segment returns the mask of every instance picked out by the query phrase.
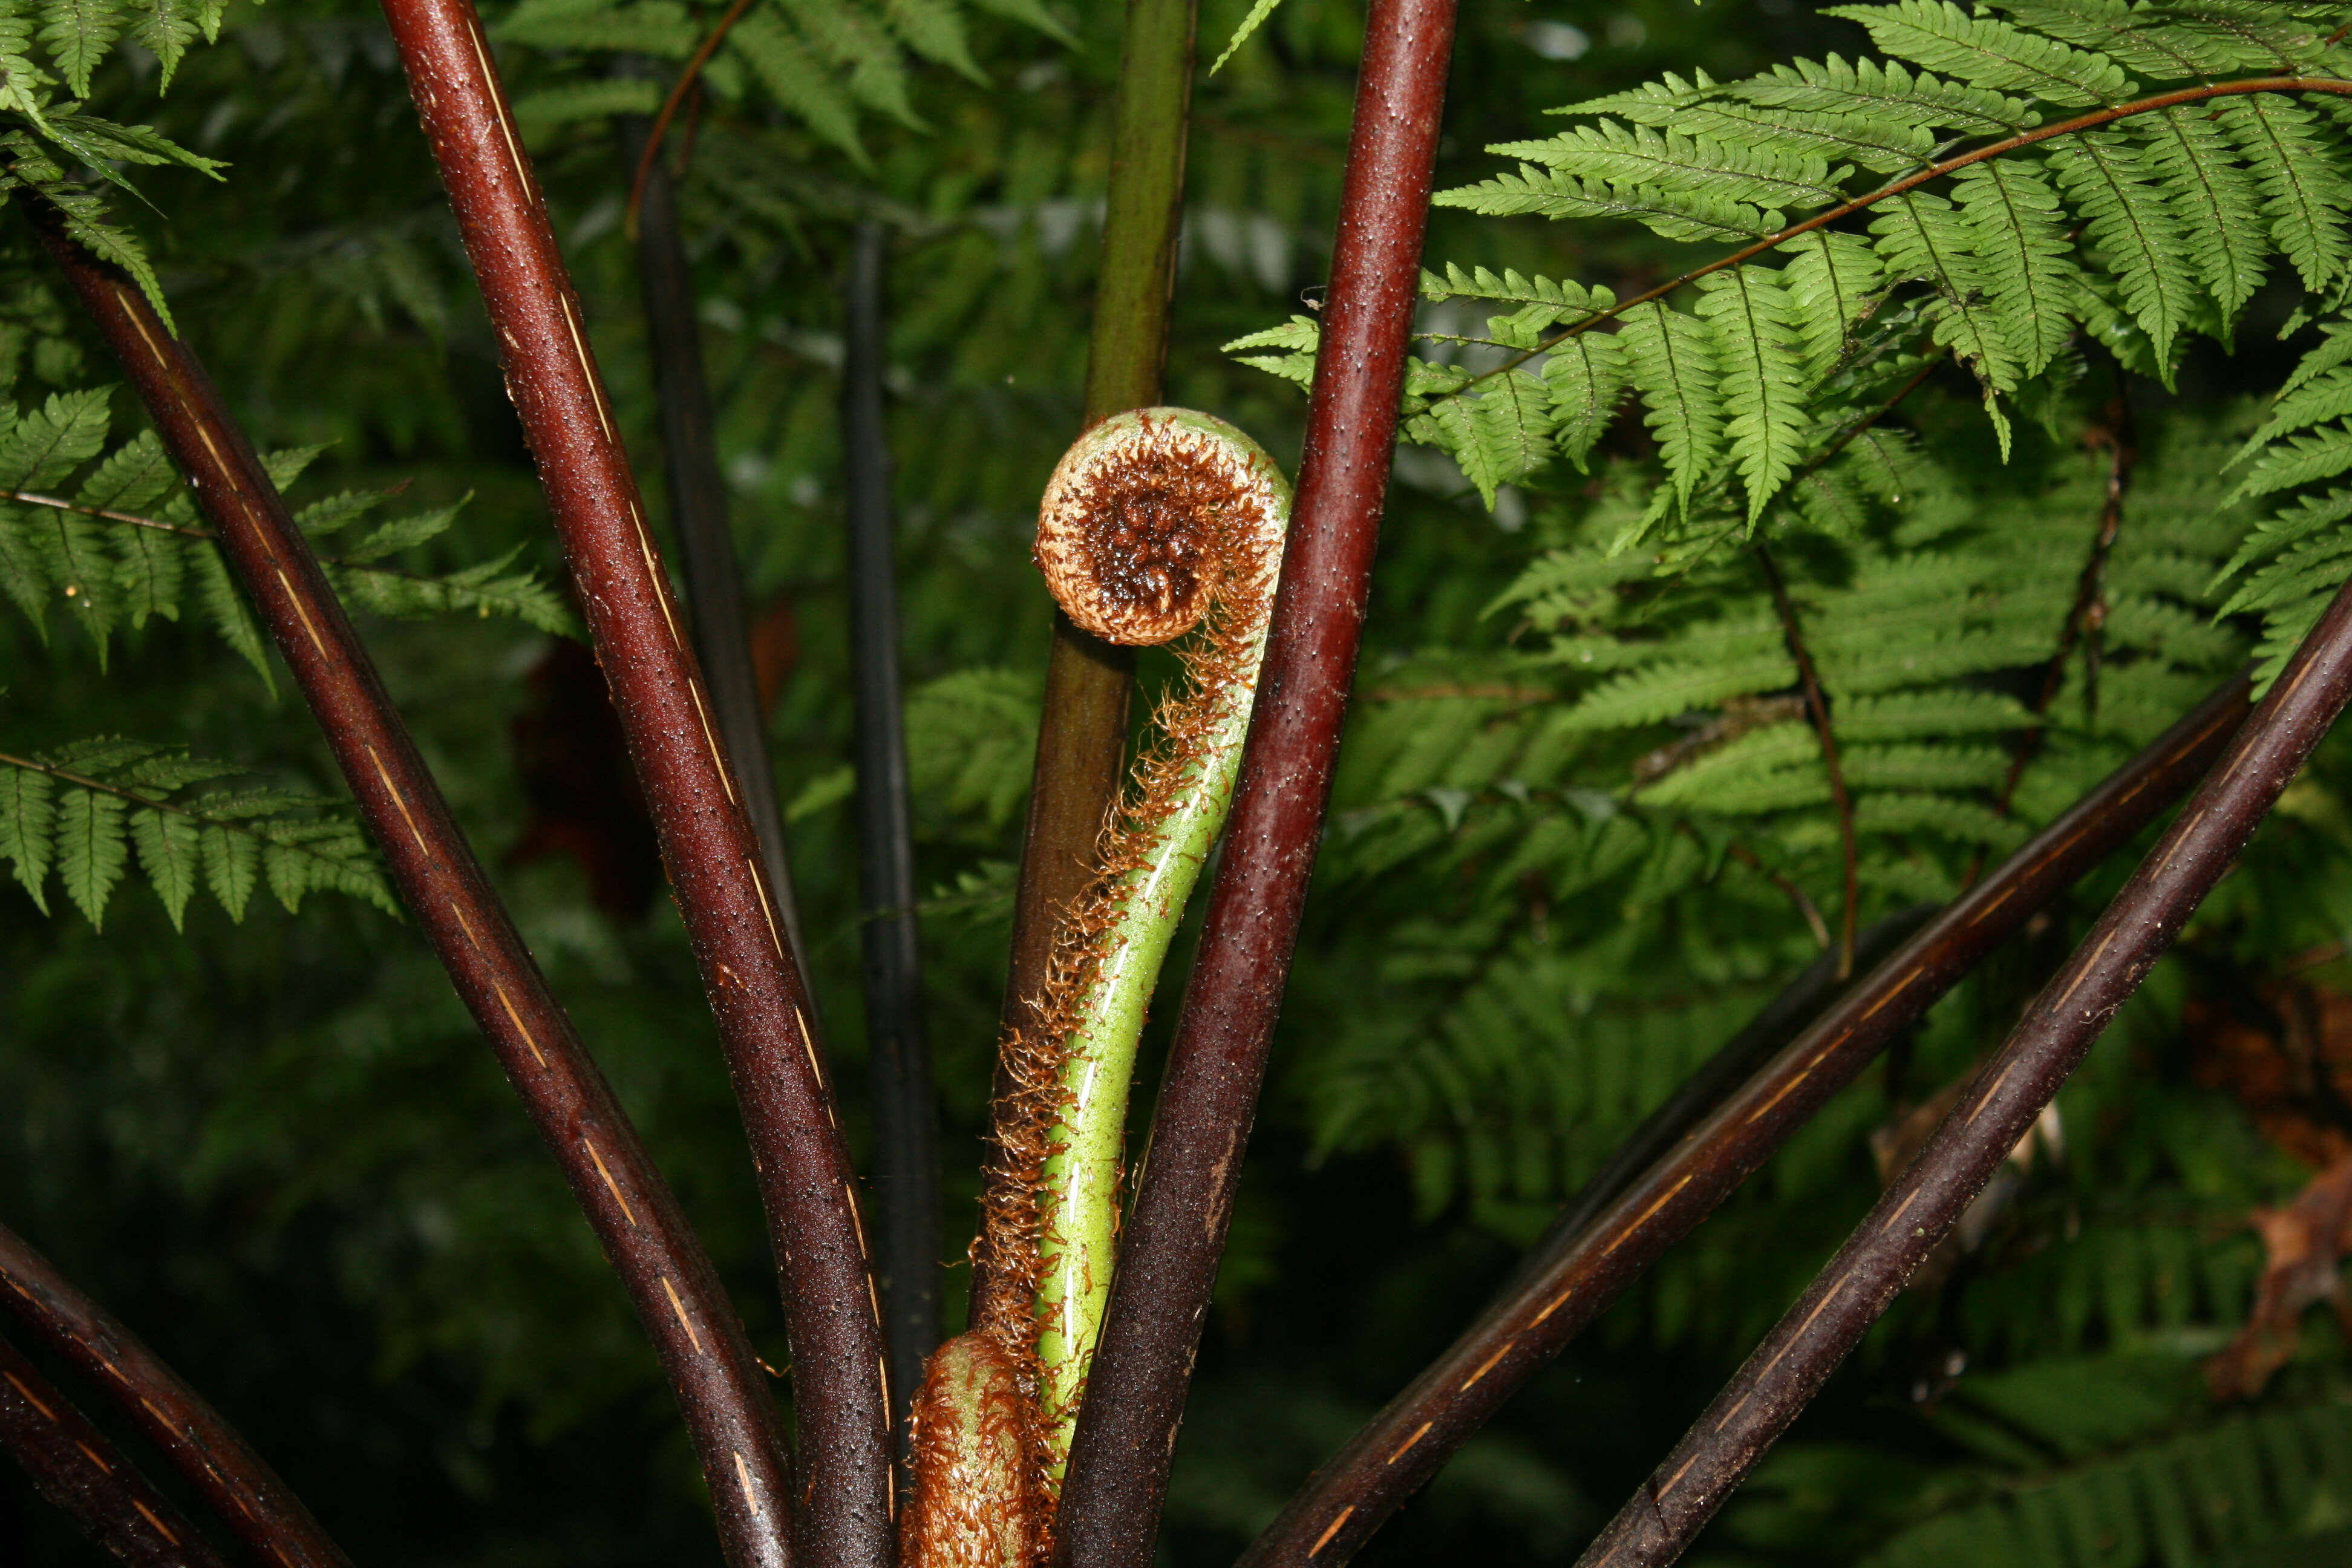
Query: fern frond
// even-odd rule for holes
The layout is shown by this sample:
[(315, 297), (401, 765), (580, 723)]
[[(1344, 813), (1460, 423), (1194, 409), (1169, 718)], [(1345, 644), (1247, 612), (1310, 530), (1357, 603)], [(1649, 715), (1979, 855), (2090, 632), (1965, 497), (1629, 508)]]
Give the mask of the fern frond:
[(2152, 342), (2159, 366), (2168, 365), (2172, 342), (2192, 309), (2192, 288), (2186, 258), (2190, 247), (2148, 158), (2119, 133), (2099, 130), (2068, 139), (2053, 149), (2048, 163), (2087, 221), (2087, 233), (2118, 279), (2126, 306)]
[[(1992, 1490), (1989, 1498), (1945, 1511), (1906, 1531), (1864, 1561), (1864, 1568), (1954, 1568), (1965, 1563), (1999, 1562), (2032, 1568), (2073, 1563), (2320, 1562), (2333, 1557), (2296, 1555), (2296, 1538), (2315, 1535), (2314, 1521), (2336, 1518), (2334, 1499), (2352, 1489), (2352, 1414), (2338, 1405), (2318, 1405), (2229, 1417), (2200, 1429), (2122, 1448), (2092, 1462)], [(2077, 1403), (2078, 1410), (2114, 1409), (2112, 1399)], [(2315, 1542), (2325, 1554), (2331, 1538)]]
[(1986, 295), (1998, 313), (2003, 338), (2019, 356), (2021, 378), (2037, 376), (2067, 342), (2084, 280), (2066, 234), (2062, 205), (2036, 167), (2025, 159), (2003, 159), (1979, 163), (1961, 171), (1954, 184), (1954, 197), (1965, 215), (1982, 263)]
[(1992, 91), (2026, 93), (2050, 103), (2084, 108), (2123, 100), (2129, 93), (2131, 80), (2114, 61), (2095, 52), (2074, 48), (1985, 16), (1972, 17), (1948, 0), (1899, 0), (1892, 5), (1842, 5), (1822, 12), (1863, 25), (1883, 51)]
[(1891, 274), (1929, 283), (1940, 300), (1932, 336), (1974, 370), (1987, 387), (1995, 392), (2013, 391), (2021, 380), (2019, 358), (1990, 300), (1990, 282), (1978, 261), (1975, 236), (1952, 203), (1930, 192), (1911, 192), (1882, 204), (1874, 211), (1870, 232), (1879, 240), (1879, 253)]
[(1660, 79), (1626, 90), (1580, 101), (1545, 111), (1556, 115), (1619, 114), (1636, 119), (1659, 109), (1670, 109), (1706, 101), (1727, 90), (1726, 85), (1717, 82), (1702, 68), (1696, 70), (1688, 81), (1671, 71), (1663, 72)]
[(747, 13), (728, 36), (727, 47), (731, 55), (741, 58), (782, 106), (805, 122), (815, 133), (863, 163), (866, 157), (857, 131), (856, 110), (848, 95), (842, 91), (803, 40), (784, 22), (767, 10), (756, 8)]
[(2293, 381), (2273, 403), (2269, 417), (2231, 459), (2231, 468), (2284, 437), (2296, 434), (2329, 421), (2352, 416), (2352, 369), (2340, 363), (2352, 355), (2352, 331), (2335, 337), (2304, 362), (2306, 367), (2326, 352), (2336, 363), (2315, 379)]
[(976, 84), (986, 85), (988, 79), (971, 55), (968, 33), (962, 15), (947, 0), (888, 0), (883, 16), (893, 33), (918, 57), (948, 67)]
[(532, 135), (577, 121), (604, 119), (617, 114), (652, 115), (658, 108), (662, 95), (658, 84), (648, 79), (618, 78), (610, 79), (569, 81), (517, 96), (511, 109), (518, 121)]
[(1994, 0), (1994, 6), (2031, 30), (2104, 56), (2156, 82), (2221, 77), (2271, 64), (2266, 53), (2236, 33), (2176, 19), (2162, 8), (2135, 10), (2117, 0)]
[(137, 850), (138, 863), (178, 930), (201, 870), (231, 918), (241, 920), (257, 870), (290, 913), (311, 890), (338, 891), (399, 912), (373, 856), (355, 825), (346, 818), (320, 816), (316, 798), (270, 787), (191, 795), (188, 791), (239, 771), (141, 742), (103, 736), (30, 757), (0, 753), (0, 847), (19, 883), (47, 913), (45, 889), (53, 870), (75, 906), (98, 928)]
[(849, 93), (856, 100), (919, 130), (923, 126), (907, 98), (908, 77), (897, 50), (886, 32), (857, 7), (834, 0), (781, 0), (802, 35), (812, 43), (819, 58), (833, 68), (847, 71)]
[(1639, 222), (1670, 240), (1727, 242), (1762, 237), (1786, 226), (1781, 213), (1703, 195), (1651, 188), (1620, 191), (1600, 183), (1524, 166), (1516, 174), (1499, 174), (1474, 185), (1441, 192), (1432, 199), (1436, 205), (1461, 208), (1489, 216), (1538, 216), (1554, 218), (1623, 218)]
[(1761, 105), (1806, 112), (1848, 113), (1878, 122), (1929, 130), (1946, 128), (1968, 134), (1997, 134), (2031, 129), (2042, 121), (2025, 100), (1941, 79), (1928, 72), (1912, 72), (1898, 62), (1859, 60), (1850, 64), (1833, 53), (1820, 63), (1802, 59), (1773, 67), (1769, 74), (1726, 89), (1732, 96)]
[(145, 0), (133, 25), (133, 37), (158, 58), (161, 68), (161, 89), (167, 89), (188, 48), (200, 35), (209, 41), (216, 37), (224, 0)]
[(1698, 194), (1766, 208), (1822, 206), (1843, 199), (1842, 182), (1851, 170), (1833, 168), (1818, 153), (1788, 154), (1768, 140), (1730, 142), (1604, 120), (1542, 141), (1492, 144), (1486, 151), (1618, 190), (1656, 190), (1673, 195)]
[(1805, 375), (1814, 384), (1826, 377), (1844, 360), (1851, 333), (1873, 307), (1883, 280), (1883, 269), (1874, 248), (1858, 236), (1818, 230), (1792, 243), (1790, 258), (1781, 274), (1796, 331), (1803, 345)]
[(1607, 426), (1622, 400), (1630, 380), (1624, 348), (1615, 333), (1584, 332), (1559, 343), (1544, 360), (1541, 375), (1551, 400), (1552, 439), (1558, 450), (1585, 472), (1588, 455)]
[(2326, 37), (2336, 24), (2330, 16), (2322, 26), (2314, 24), (2323, 13), (2305, 11), (2301, 15), (2259, 0), (2167, 0), (2161, 9), (2167, 15), (2233, 39), (2242, 47), (2247, 68), (2293, 74), (2326, 64), (2331, 49)]
[(2214, 120), (2247, 163), (2262, 197), (2262, 209), (2274, 242), (2302, 276), (2306, 288), (2316, 293), (2341, 275), (2352, 255), (2342, 226), (2343, 215), (2352, 207), (2352, 188), (2332, 149), (2313, 132), (2315, 116), (2310, 109), (2281, 95), (2257, 94), (2227, 100), (2219, 107)]
[(1515, 368), (1486, 382), (1476, 395), (1448, 398), (1435, 405), (1431, 416), (1447, 439), (1444, 444), (1491, 510), (1497, 488), (1527, 476), (1549, 459), (1554, 449), (1548, 431), (1552, 418), (1550, 395), (1544, 382), (1527, 371)]
[(2201, 276), (2226, 324), (2260, 285), (2268, 251), (2261, 242), (2260, 193), (2253, 180), (2235, 159), (2231, 144), (2208, 115), (2177, 106), (2132, 121), (2136, 132), (2149, 143), (2154, 169), (2159, 175), (2188, 244), (2188, 259)]
[(2342, 423), (2310, 434), (2295, 436), (2273, 444), (2263, 452), (2233, 493), (2232, 499), (2250, 499), (2336, 477), (2352, 468), (2352, 429)]
[(700, 42), (701, 31), (686, 6), (676, 0), (636, 0), (635, 4), (612, 7), (601, 0), (525, 0), (491, 29), (493, 37), (542, 48), (625, 51), (666, 58), (686, 58)]
[(110, 49), (125, 18), (122, 6), (114, 0), (43, 0), (43, 21), (37, 36), (64, 78), (72, 98), (88, 99), (91, 71)]
[(1926, 126), (1874, 120), (1857, 114), (1769, 108), (1735, 101), (1684, 102), (1663, 100), (1621, 107), (1616, 112), (1635, 124), (1671, 128), (1686, 136), (1761, 150), (1787, 161), (1852, 159), (1857, 165), (1879, 174), (1898, 174), (1928, 165), (1936, 144)]
[(1696, 314), (1713, 328), (1715, 356), (1723, 372), (1724, 433), (1748, 499), (1748, 521), (1752, 529), (1799, 461), (1806, 379), (1793, 303), (1775, 271), (1750, 266), (1717, 273), (1704, 280)]
[(1312, 317), (1295, 315), (1283, 325), (1232, 340), (1221, 345), (1221, 353), (1232, 354), (1256, 368), (1305, 387), (1311, 384), (1317, 347), (1319, 342), (1319, 326)]
[[(1498, 275), (1483, 267), (1468, 271), (1450, 262), (1443, 278), (1424, 270), (1421, 279), (1421, 297), (1434, 303), (1457, 299), (1490, 300), (1517, 306), (1525, 318), (1547, 326), (1561, 321), (1583, 321), (1614, 307), (1616, 297), (1608, 288), (1523, 275), (1512, 268)], [(1295, 322), (1313, 323), (1309, 318), (1293, 318)], [(1287, 342), (1278, 345), (1268, 340), (1265, 346), (1297, 346)]]
[(1687, 510), (1694, 488), (1713, 466), (1722, 442), (1724, 412), (1721, 398), (1722, 375), (1712, 334), (1699, 320), (1654, 303), (1625, 313), (1618, 338), (1624, 347), (1628, 376), (1648, 409), (1644, 419), (1657, 439), (1661, 456), (1680, 503)]

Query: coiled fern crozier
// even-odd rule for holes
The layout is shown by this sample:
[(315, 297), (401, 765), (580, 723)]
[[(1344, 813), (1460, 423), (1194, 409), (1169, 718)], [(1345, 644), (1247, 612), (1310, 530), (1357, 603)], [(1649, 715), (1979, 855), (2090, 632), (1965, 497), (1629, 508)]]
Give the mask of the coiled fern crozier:
[(1187, 409), (1151, 408), (1118, 415), (1086, 432), (1059, 464), (1045, 490), (1035, 554), (1058, 603), (1081, 626), (1113, 642), (1150, 647), (1200, 631), (1176, 647), (1185, 679), (1155, 716), (1157, 733), (1100, 844), (1095, 884), (1061, 919), (1037, 1034), (1003, 1042), (1016, 1088), (1007, 1152), (1020, 1178), (987, 1215), (981, 1243), (991, 1268), (1024, 1287), (998, 1296), (1013, 1309), (982, 1320), (932, 1359), (916, 1411), (917, 1490), (901, 1527), (906, 1561), (927, 1567), (1024, 1563), (1043, 1546), (1108, 1297), (1122, 1186), (1129, 1087), (1150, 997), (1187, 901), (1230, 808), (1290, 509), (1290, 487), (1268, 455), (1230, 424)]

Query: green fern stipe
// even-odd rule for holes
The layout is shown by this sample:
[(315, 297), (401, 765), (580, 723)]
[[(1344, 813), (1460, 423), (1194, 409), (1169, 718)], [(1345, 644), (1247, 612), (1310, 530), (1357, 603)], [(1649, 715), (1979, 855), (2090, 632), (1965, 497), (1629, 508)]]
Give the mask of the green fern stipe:
[(1160, 739), (1138, 763), (1135, 784), (1104, 845), (1102, 879), (1063, 920), (1042, 1015), (1047, 1038), (1009, 1047), (1038, 1120), (1034, 1158), (1038, 1206), (1035, 1354), (1039, 1369), (1042, 1440), (1050, 1473), (1059, 1475), (1108, 1297), (1117, 1231), (1129, 1079), (1149, 1001), (1183, 910), (1229, 808), (1264, 646), (1290, 501), (1289, 486), (1267, 454), (1230, 424), (1184, 409), (1147, 409), (1117, 416), (1083, 435), (1055, 471), (1041, 515), (1037, 557), (1062, 606), (1089, 631), (1128, 643), (1163, 643), (1201, 624), (1201, 634), (1180, 647), (1187, 685), (1159, 714)]
[(75, 906), (98, 927), (136, 851), (137, 863), (178, 929), (200, 880), (235, 921), (241, 921), (257, 881), (263, 880), (290, 913), (310, 891), (328, 890), (360, 898), (394, 914), (399, 911), (373, 853), (354, 822), (320, 812), (324, 799), (272, 788), (186, 792), (247, 771), (127, 739), (100, 737), (33, 757), (0, 752), (0, 857), (8, 859), (16, 880), (46, 914), (52, 871)]

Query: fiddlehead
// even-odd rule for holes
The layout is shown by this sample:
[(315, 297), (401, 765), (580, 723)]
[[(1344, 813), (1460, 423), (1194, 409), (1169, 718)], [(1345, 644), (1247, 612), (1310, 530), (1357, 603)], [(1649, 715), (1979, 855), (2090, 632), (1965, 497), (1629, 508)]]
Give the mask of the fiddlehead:
[[(1061, 919), (1036, 1029), (1003, 1042), (1018, 1101), (999, 1121), (1024, 1181), (985, 1215), (982, 1246), (991, 1277), (1020, 1286), (992, 1291), (969, 1334), (934, 1357), (918, 1412), (929, 1436), (918, 1449), (918, 1515), (939, 1505), (922, 1496), (955, 1486), (952, 1477), (994, 1474), (974, 1452), (948, 1453), (946, 1431), (987, 1431), (982, 1406), (999, 1398), (969, 1346), (981, 1341), (1009, 1356), (1029, 1413), (1027, 1496), (1045, 1500), (1055, 1492), (1108, 1294), (1115, 1247), (1129, 1078), (1150, 994), (1186, 902), (1227, 813), (1255, 688), (1290, 502), (1289, 486), (1266, 453), (1230, 424), (1188, 410), (1155, 407), (1120, 415), (1094, 426), (1065, 455), (1045, 493), (1035, 557), (1061, 606), (1086, 629), (1115, 642), (1153, 646), (1200, 629), (1176, 647), (1183, 676), (1166, 700), (1099, 849), (1096, 880)], [(907, 1559), (912, 1564), (1010, 1561), (926, 1554), (909, 1527)], [(982, 1531), (992, 1551), (1011, 1536)]]

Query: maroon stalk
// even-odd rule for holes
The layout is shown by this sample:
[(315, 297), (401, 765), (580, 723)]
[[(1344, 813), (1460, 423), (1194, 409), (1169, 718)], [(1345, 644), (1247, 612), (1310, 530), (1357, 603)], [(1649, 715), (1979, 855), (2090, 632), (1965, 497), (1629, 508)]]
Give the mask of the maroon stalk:
[(0, 1444), (25, 1468), (44, 1497), (77, 1520), (86, 1532), (121, 1561), (136, 1568), (225, 1568), (219, 1557), (180, 1513), (116, 1452), (99, 1431), (5, 1341), (0, 1341)]
[(25, 1328), (108, 1394), (121, 1412), (139, 1426), (258, 1558), (291, 1568), (348, 1568), (349, 1560), (278, 1476), (213, 1408), (142, 1342), (58, 1272), (48, 1261), (5, 1226), (0, 1231), (0, 1304), (13, 1310)]
[(1674, 1561), (1829, 1377), (2015, 1147), (2237, 856), (2352, 696), (2352, 584), (2348, 582), (2191, 799), (1971, 1086), (1966, 1098), (1679, 1445), (1580, 1560), (1580, 1568), (1658, 1568)]
[(1531, 1250), (1511, 1285), (1454, 1344), (1316, 1473), (1241, 1559), (1242, 1568), (1332, 1568), (1346, 1562), (1474, 1434), (1673, 1245), (1684, 1237), (1865, 1066), (2032, 915), (2180, 797), (2208, 767), (2247, 714), (2248, 678), (2242, 674), (2225, 684), (1903, 944), (1717, 1106), (1663, 1138), (1646, 1122), (1632, 1138), (1655, 1154), (1597, 1205), (1580, 1199)]
[(738, 1319), (697, 1238), (497, 899), (303, 537), (200, 363), (166, 329), (137, 287), (43, 222), (40, 235), (127, 371), (167, 447), (216, 527), (219, 542), (315, 714), (403, 897), (524, 1101), (630, 1294), (680, 1403), (708, 1483), (729, 1561), (739, 1568), (781, 1568), (789, 1561), (790, 1482), (772, 1403)]
[(587, 342), (584, 322), (470, 0), (386, 0), (385, 10), (499, 343), (506, 374), (659, 836), (663, 857), (718, 1022), (751, 1146), (779, 1271), (794, 1365), (795, 1417), (802, 1447), (803, 1542), (817, 1568), (876, 1568), (891, 1559), (894, 1500), (879, 1313), (848, 1158), (806, 1017), (808, 993), (786, 950), (752, 832), (715, 729)]
[(1357, 655), (1392, 450), (1455, 13), (1454, 0), (1372, 0), (1294, 516), (1237, 794), (1141, 1176), (1079, 1423), (1057, 1520), (1056, 1563), (1095, 1568), (1143, 1568), (1151, 1559), (1175, 1433), (1223, 1241), (1319, 834)]

